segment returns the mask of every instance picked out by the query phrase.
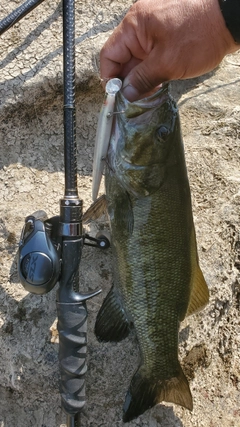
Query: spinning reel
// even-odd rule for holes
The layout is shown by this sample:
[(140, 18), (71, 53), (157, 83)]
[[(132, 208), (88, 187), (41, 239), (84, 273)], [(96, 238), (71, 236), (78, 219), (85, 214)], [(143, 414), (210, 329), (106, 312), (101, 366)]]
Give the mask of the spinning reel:
[[(28, 292), (35, 294), (42, 295), (51, 291), (59, 279), (61, 271), (61, 255), (62, 239), (59, 234), (60, 224), (60, 216), (56, 216), (49, 219), (44, 211), (38, 211), (25, 218), (25, 224), (22, 230), (19, 246), (18, 261), (18, 272), (21, 283)], [(95, 238), (87, 234), (83, 234), (83, 244), (94, 247), (97, 247), (103, 250), (110, 247), (110, 242), (106, 233), (99, 232)]]
[(21, 283), (28, 292), (40, 295), (47, 293), (53, 288), (59, 279), (61, 268), (61, 238), (56, 233), (57, 227), (59, 223), (59, 217), (54, 217), (44, 222), (45, 212), (40, 211), (28, 216), (25, 220), (25, 224), (22, 230), (19, 246), (18, 261), (18, 272)]

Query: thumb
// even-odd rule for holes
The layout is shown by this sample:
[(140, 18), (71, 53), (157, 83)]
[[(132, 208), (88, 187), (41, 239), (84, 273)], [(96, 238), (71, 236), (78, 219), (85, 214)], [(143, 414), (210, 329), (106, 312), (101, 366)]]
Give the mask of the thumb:
[(150, 54), (147, 58), (134, 67), (126, 77), (123, 82), (123, 87), (122, 91), (125, 98), (132, 102), (140, 99), (151, 94), (161, 83), (165, 81), (158, 66), (156, 64), (156, 60), (154, 60), (153, 55)]

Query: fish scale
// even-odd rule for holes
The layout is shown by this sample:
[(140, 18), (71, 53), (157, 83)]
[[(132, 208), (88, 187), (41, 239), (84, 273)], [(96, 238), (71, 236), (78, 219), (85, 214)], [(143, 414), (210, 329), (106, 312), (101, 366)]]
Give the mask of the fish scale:
[(191, 198), (177, 109), (166, 84), (155, 94), (148, 98), (130, 104), (119, 91), (116, 97), (116, 114), (109, 147), (105, 173), (106, 201), (110, 222), (113, 259), (113, 286), (105, 299), (96, 319), (95, 332), (99, 340), (108, 341), (119, 341), (127, 336), (133, 326), (135, 330), (140, 350), (141, 362), (131, 381), (126, 397), (123, 409), (123, 421), (129, 421), (161, 401), (169, 401), (192, 410), (192, 398), (189, 386), (178, 359), (178, 335), (180, 322), (188, 315), (203, 308), (208, 301), (208, 289), (199, 266), (191, 203)]
[[(176, 366), (178, 343), (177, 333), (175, 333), (175, 339), (169, 340), (169, 336), (174, 336), (171, 330), (178, 331), (176, 309), (181, 294), (181, 301), (185, 290), (186, 312), (189, 292), (185, 285), (187, 277), (178, 271), (177, 264), (180, 262), (174, 262), (174, 269), (171, 268), (171, 261), (180, 251), (184, 252), (184, 247), (181, 248), (179, 236), (175, 238), (175, 228), (170, 222), (170, 232), (166, 229), (160, 210), (164, 204), (164, 198), (159, 194), (157, 200), (161, 203), (155, 205), (155, 209), (149, 214), (147, 223), (143, 229), (142, 220), (135, 221), (133, 234), (127, 239), (122, 239), (122, 230), (115, 230), (112, 226), (112, 234), (117, 241), (115, 257), (118, 261), (114, 273), (114, 277), (119, 284), (123, 298), (123, 303), (133, 320), (144, 361), (147, 367), (149, 359), (152, 368), (155, 354), (156, 363), (154, 367), (159, 373), (170, 377), (172, 372), (176, 371)], [(133, 200), (136, 204), (133, 208), (134, 218), (141, 218), (144, 213), (142, 200), (139, 207), (138, 200)], [(158, 359), (164, 348), (166, 362), (162, 362), (168, 368), (163, 370)], [(144, 198), (145, 205), (152, 204), (152, 197)], [(149, 344), (152, 338), (155, 342), (153, 348)], [(168, 242), (167, 246), (161, 244), (166, 238)], [(133, 288), (130, 295), (129, 282)], [(188, 258), (184, 254), (183, 263)], [(156, 347), (161, 348), (161, 352), (156, 351)], [(110, 184), (114, 185), (113, 177)], [(183, 278), (180, 283), (181, 274)], [(146, 327), (149, 332), (146, 334)], [(157, 286), (160, 282), (162, 286)], [(189, 270), (186, 265), (186, 271)], [(178, 286), (176, 291), (176, 282)], [(174, 296), (171, 288), (174, 290)], [(168, 309), (168, 300), (170, 305)], [(175, 220), (178, 222), (179, 217)], [(163, 343), (167, 341), (167, 345)]]

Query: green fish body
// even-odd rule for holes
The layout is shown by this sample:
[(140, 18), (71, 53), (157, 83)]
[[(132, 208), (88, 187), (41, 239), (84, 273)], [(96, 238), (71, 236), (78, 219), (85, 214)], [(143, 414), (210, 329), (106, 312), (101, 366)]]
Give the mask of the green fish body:
[(161, 401), (169, 401), (192, 410), (192, 398), (188, 383), (178, 360), (178, 335), (180, 322), (188, 315), (203, 308), (208, 301), (208, 289), (199, 266), (191, 203), (191, 198), (177, 108), (165, 85), (157, 93), (146, 99), (130, 104), (119, 91), (117, 95), (115, 122), (109, 146), (105, 179), (107, 208), (110, 220), (112, 249), (113, 253), (113, 272), (114, 284), (104, 301), (96, 320), (95, 333), (100, 341), (119, 341), (126, 337), (133, 326), (135, 328), (141, 355), (141, 363), (132, 380), (126, 396), (123, 419), (128, 422)]

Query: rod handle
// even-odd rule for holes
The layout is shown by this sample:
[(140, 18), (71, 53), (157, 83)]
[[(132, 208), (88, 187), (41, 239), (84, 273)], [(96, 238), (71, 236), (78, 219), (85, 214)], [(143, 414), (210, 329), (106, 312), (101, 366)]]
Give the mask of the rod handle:
[(61, 381), (60, 389), (62, 401), (62, 406), (67, 414), (73, 415), (81, 411), (85, 403), (85, 375), (87, 368), (86, 360), (87, 346), (87, 310), (85, 302), (75, 303), (63, 303), (57, 302), (59, 341), (59, 357)]

